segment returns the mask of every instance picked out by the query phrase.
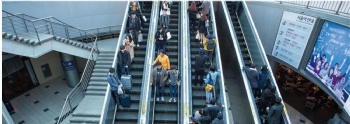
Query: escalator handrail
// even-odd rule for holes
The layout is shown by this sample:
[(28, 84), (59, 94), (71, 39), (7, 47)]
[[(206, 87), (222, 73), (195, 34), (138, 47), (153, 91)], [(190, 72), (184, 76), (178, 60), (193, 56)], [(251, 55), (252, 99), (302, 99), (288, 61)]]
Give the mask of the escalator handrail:
[(155, 47), (154, 49), (155, 41), (155, 34), (157, 30), (159, 13), (158, 9), (159, 7), (159, 1), (154, 1), (152, 6), (151, 15), (149, 20), (150, 22), (147, 42), (145, 60), (144, 67), (141, 90), (139, 107), (138, 118), (138, 124), (147, 124), (149, 120), (149, 114), (148, 114), (150, 110), (150, 104), (148, 104), (151, 98), (150, 95), (150, 85), (149, 85), (151, 78), (151, 74), (153, 67), (152, 65), (151, 65), (154, 58), (154, 54)]
[[(218, 64), (217, 62), (218, 69), (222, 70), (218, 73), (220, 73), (220, 89), (222, 89), (221, 91), (220, 91), (223, 102), (222, 105), (224, 106), (223, 110), (224, 118), (223, 118), (226, 123), (231, 124), (233, 124), (234, 123), (232, 117), (229, 117), (229, 111), (228, 106), (230, 106), (229, 103), (229, 101), (227, 101), (227, 96), (225, 92), (223, 92), (225, 88), (225, 81), (223, 77), (222, 64), (220, 51), (219, 42), (219, 38), (217, 38), (216, 47), (216, 52), (215, 52), (218, 59), (217, 58)], [(211, 14), (210, 14), (212, 21), (213, 28), (212, 29), (214, 33), (215, 31), (215, 36), (218, 37), (216, 23), (215, 17), (215, 13), (213, 3), (213, 1), (210, 1), (210, 8)]]
[(284, 122), (288, 121), (286, 122), (289, 124), (291, 123), (285, 106), (281, 95), (277, 86), (276, 80), (275, 79), (270, 65), (268, 60), (267, 59), (266, 53), (262, 44), (260, 37), (258, 35), (257, 29), (254, 27), (256, 27), (252, 18), (248, 7), (245, 1), (242, 1), (243, 7), (248, 11), (245, 11), (247, 15), (249, 23), (250, 24), (255, 38), (258, 43), (258, 47), (260, 52), (261, 57), (266, 65), (267, 65), (269, 73), (270, 73), (269, 77), (272, 82), (275, 87), (276, 85), (276, 90), (278, 95), (282, 100), (281, 104), (282, 103), (284, 107), (284, 115), (283, 117), (285, 121)]
[(190, 115), (192, 115), (192, 95), (191, 97), (192, 91), (191, 83), (191, 64), (188, 63), (191, 61), (190, 48), (189, 20), (189, 16), (187, 12), (188, 5), (188, 1), (181, 1), (181, 14), (181, 19), (183, 23), (181, 24), (183, 30), (181, 31), (183, 35), (182, 36), (180, 42), (181, 40), (181, 47), (178, 47), (182, 49), (181, 60), (181, 67), (183, 71), (182, 72), (184, 73), (181, 73), (182, 81), (187, 83), (182, 83), (181, 90), (181, 94), (183, 94), (181, 101), (184, 104), (181, 104), (181, 116), (182, 124), (189, 124), (190, 120)]
[[(228, 12), (228, 10), (226, 2), (223, 0), (221, 0), (222, 5), (224, 9), (223, 9), (226, 16), (227, 17), (229, 17), (225, 20), (227, 20), (228, 25), (233, 42), (235, 49), (236, 55), (237, 53), (238, 62), (240, 66), (240, 69), (241, 69), (246, 65), (242, 64), (244, 63), (242, 55), (240, 54), (241, 52), (239, 46), (238, 40), (236, 36), (237, 36), (236, 33), (232, 27), (234, 27), (231, 20), (230, 15)], [(255, 102), (255, 100), (252, 92), (251, 87), (249, 83), (249, 81), (246, 74), (243, 70), (239, 70), (241, 71), (242, 77), (247, 93), (249, 103), (253, 117), (254, 121), (254, 123), (261, 123), (259, 117), (260, 119)]]
[[(181, 88), (182, 84), (180, 84), (177, 89), (178, 96), (177, 99), (177, 121), (178, 119), (177, 123), (179, 124), (181, 123), (180, 120), (180, 96), (183, 94), (180, 94), (180, 86)], [(183, 22), (184, 21), (179, 18), (183, 17), (180, 15), (182, 15), (181, 11), (179, 11), (180, 10), (181, 10), (182, 5), (181, 2), (178, 2), (178, 26), (178, 31), (181, 31), (182, 27), (180, 26), (179, 25), (181, 25)], [(181, 49), (178, 49), (178, 63), (177, 67), (178, 67), (178, 73), (179, 71), (181, 75), (182, 73), (182, 69), (179, 68), (180, 66), (181, 68), (181, 62), (180, 64), (181, 58)], [(181, 40), (179, 40), (182, 35), (181, 33), (178, 33), (178, 46), (181, 46)]]
[[(125, 35), (123, 35), (125, 31), (128, 18), (128, 12), (130, 1), (128, 0), (127, 3), (125, 11), (124, 17), (121, 28), (120, 33), (116, 47), (116, 49), (113, 62), (112, 65), (112, 69), (113, 67), (116, 71), (117, 66), (116, 65), (117, 59), (117, 55), (119, 51), (119, 47), (121, 43), (122, 45), (123, 36)], [(111, 92), (109, 83), (106, 84), (108, 84), (107, 87), (106, 92), (103, 103), (102, 111), (101, 113), (101, 117), (99, 122), (100, 124), (105, 123), (106, 118), (109, 104), (109, 100), (111, 100)], [(113, 123), (115, 120), (117, 108), (116, 106), (114, 110)]]

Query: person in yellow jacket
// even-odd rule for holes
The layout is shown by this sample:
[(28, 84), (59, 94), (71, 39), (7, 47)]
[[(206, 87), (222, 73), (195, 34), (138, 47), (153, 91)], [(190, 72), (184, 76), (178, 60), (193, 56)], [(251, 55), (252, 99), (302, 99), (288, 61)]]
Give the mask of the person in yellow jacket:
[(165, 56), (164, 50), (160, 50), (159, 52), (160, 52), (158, 56), (155, 61), (154, 61), (152, 65), (156, 64), (157, 62), (161, 62), (162, 65), (164, 69), (169, 70), (170, 68), (170, 61), (168, 56), (166, 54)]
[[(203, 42), (203, 47), (206, 52), (207, 55), (211, 63), (212, 63), (213, 59), (214, 51), (215, 46), (217, 43), (217, 39), (216, 41), (214, 34), (213, 36), (213, 31), (211, 30), (209, 30), (209, 33), (205, 38)], [(214, 46), (214, 48), (208, 48), (208, 45), (209, 40), (213, 39), (211, 40), (213, 40), (215, 45)], [(213, 47), (213, 45), (209, 46), (209, 47)]]

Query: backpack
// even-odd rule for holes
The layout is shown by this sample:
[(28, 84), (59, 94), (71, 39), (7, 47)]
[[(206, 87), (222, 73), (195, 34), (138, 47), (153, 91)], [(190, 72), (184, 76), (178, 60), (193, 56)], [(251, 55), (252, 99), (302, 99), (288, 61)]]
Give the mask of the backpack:
[(211, 50), (215, 48), (215, 43), (213, 39), (208, 39), (207, 48), (209, 50)]

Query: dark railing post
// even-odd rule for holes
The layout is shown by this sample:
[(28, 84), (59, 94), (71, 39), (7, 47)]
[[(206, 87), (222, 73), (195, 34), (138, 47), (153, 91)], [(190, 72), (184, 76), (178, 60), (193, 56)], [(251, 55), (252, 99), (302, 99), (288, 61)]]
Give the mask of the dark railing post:
[(69, 111), (73, 109), (71, 103), (70, 99), (68, 97), (67, 99), (70, 109)]
[(15, 28), (13, 23), (11, 19), (7, 16), (10, 21), (11, 25), (16, 36), (18, 39), (18, 36)]
[(40, 40), (37, 29), (35, 26), (34, 22), (32, 22), (34, 28), (38, 39), (38, 43), (41, 44), (40, 41)]
[(25, 23), (24, 15), (22, 15), (23, 21), (27, 32), (29, 32), (27, 26), (26, 21)]
[(306, 6), (307, 9), (309, 9), (309, 6), (310, 2), (309, 0)]
[(67, 39), (69, 39), (69, 34), (68, 30), (67, 25), (64, 25), (66, 36)]
[(50, 34), (50, 30), (48, 24), (47, 20), (46, 22), (45, 20), (46, 25), (45, 23), (48, 33), (49, 34)]
[(339, 11), (342, 5), (343, 1), (341, 1), (337, 10), (336, 13), (337, 14), (339, 15)]

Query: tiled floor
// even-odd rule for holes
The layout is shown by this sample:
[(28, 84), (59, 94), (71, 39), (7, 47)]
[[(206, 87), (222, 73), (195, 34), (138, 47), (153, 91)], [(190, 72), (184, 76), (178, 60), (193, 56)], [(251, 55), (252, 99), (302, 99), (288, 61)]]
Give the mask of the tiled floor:
[(291, 106), (286, 103), (285, 104), (286, 108), (291, 122), (293, 124), (313, 124), (310, 120), (303, 115)]
[(56, 119), (59, 115), (63, 106), (65, 99), (68, 94), (73, 88), (68, 87), (67, 83), (64, 79), (64, 75), (57, 78), (42, 84), (39, 86), (21, 95), (10, 101), (13, 106), (15, 110), (15, 113), (11, 115), (12, 118), (15, 123), (16, 124), (53, 124), (58, 120)]

